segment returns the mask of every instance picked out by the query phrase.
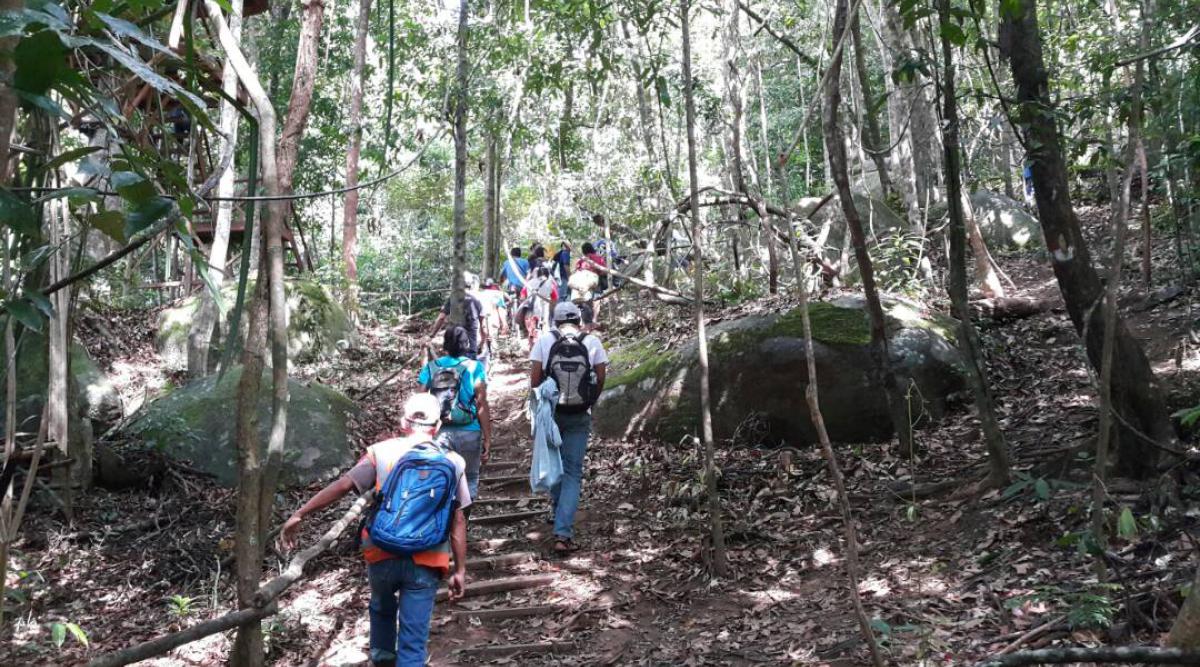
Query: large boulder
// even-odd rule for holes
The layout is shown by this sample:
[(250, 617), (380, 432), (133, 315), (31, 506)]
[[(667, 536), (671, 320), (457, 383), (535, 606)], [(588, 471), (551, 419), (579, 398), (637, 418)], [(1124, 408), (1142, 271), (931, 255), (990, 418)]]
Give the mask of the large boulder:
[[(221, 377), (212, 376), (192, 382), (148, 404), (126, 429), (126, 434), (177, 459), (190, 461), (195, 467), (214, 476), (220, 483), (230, 486), (236, 485), (237, 454), (235, 440), (236, 391), (243, 370), (238, 365)], [(289, 388), (290, 395), (282, 483), (289, 485), (304, 485), (328, 479), (345, 470), (354, 460), (354, 452), (348, 436), (348, 421), (357, 409), (353, 402), (335, 390), (318, 384), (306, 385), (290, 379)], [(270, 374), (265, 373), (259, 403), (259, 430), (264, 444), (269, 433), (271, 412)]]
[[(85, 348), (77, 342), (72, 342), (70, 349), (69, 413), (72, 421), (72, 430), (91, 442), (91, 424), (75, 423), (86, 421), (104, 425), (113, 423), (123, 417), (123, 401), (111, 378), (104, 373), (91, 358)], [(26, 330), (20, 337), (17, 344), (16, 367), (17, 386), (16, 407), (18, 431), (37, 432), (46, 396), (48, 381), (48, 348), (45, 333)], [(5, 417), (0, 410), (0, 425)], [(0, 355), (3, 355), (3, 345), (0, 341)]]
[[(812, 197), (801, 199), (796, 206), (800, 219), (809, 218), (814, 226), (817, 240), (826, 247), (826, 259), (835, 260), (839, 257), (846, 238), (847, 228), (843, 211), (837, 197), (832, 198), (813, 214), (812, 213), (823, 199)], [(884, 201), (855, 191), (852, 196), (866, 232), (869, 236), (876, 237), (907, 229), (908, 223)]]
[[(287, 281), (289, 361), (302, 363), (331, 356), (342, 346), (353, 344), (356, 334), (354, 327), (343, 307), (324, 286), (310, 280), (296, 279)], [(185, 299), (179, 305), (160, 311), (156, 325), (155, 346), (165, 365), (172, 370), (187, 370), (187, 347), (190, 328), (200, 306), (200, 294)], [(236, 285), (227, 285), (222, 288), (223, 305), (229, 311), (236, 300)], [(221, 338), (226, 339), (228, 332), (228, 318), (223, 316), (221, 320)], [(253, 283), (247, 286), (247, 299), (253, 290)]]
[(1037, 247), (1042, 244), (1042, 237), (1039, 221), (1027, 212), (1021, 204), (1005, 195), (986, 190), (978, 190), (971, 195), (971, 203), (982, 235), (990, 248), (995, 249)]
[[(804, 395), (807, 382), (806, 354), (799, 310), (782, 313), (753, 315), (717, 324), (709, 330), (714, 431), (718, 439), (732, 438), (742, 425), (753, 423), (762, 442), (808, 443), (817, 440)], [(671, 443), (696, 430), (699, 421), (697, 345), (694, 340), (676, 349), (659, 350), (642, 341), (614, 351), (607, 387), (594, 410), (596, 431), (604, 437), (652, 436)], [(852, 296), (811, 304), (815, 356), (823, 417), (832, 440), (844, 442), (880, 441), (894, 434), (883, 390), (871, 382), (870, 333), (863, 298)], [(953, 342), (954, 319), (924, 312), (904, 302), (891, 301), (886, 304), (892, 364), (909, 396), (914, 421), (925, 423), (944, 414), (947, 397), (963, 387), (960, 358)]]

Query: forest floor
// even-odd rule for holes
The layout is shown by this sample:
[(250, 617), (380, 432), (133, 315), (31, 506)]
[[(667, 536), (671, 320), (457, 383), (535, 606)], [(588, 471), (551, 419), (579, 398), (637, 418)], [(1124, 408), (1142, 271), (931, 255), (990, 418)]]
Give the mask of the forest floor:
[[(522, 366), (515, 346), (491, 377), (497, 424), (493, 461), (486, 468), (469, 538), (472, 559), (471, 582), (518, 582), (529, 587), (437, 606), (431, 636), (432, 664), (617, 665), (868, 664), (844, 584), (842, 529), (823, 461), (816, 450), (787, 452), (722, 442), (718, 457), (731, 574), (720, 581), (710, 577), (700, 452), (688, 444), (592, 440), (579, 522), (580, 551), (565, 559), (550, 558), (541, 500), (525, 500), (529, 441)], [(1169, 626), (1193, 569), (1195, 512), (1162, 503), (1137, 484), (1112, 479), (1110, 494), (1134, 521), (1112, 545), (1112, 583), (1099, 585), (1078, 543), (1087, 523), (1089, 457), (1098, 424), (1093, 389), (1076, 335), (1061, 306), (1039, 315), (1010, 322), (981, 321), (997, 406), (1013, 455), (1016, 484), (977, 498), (962, 493), (984, 474), (985, 456), (975, 417), (962, 405), (943, 421), (918, 430), (919, 456), (901, 459), (888, 444), (838, 445), (862, 539), (863, 598), (885, 650), (896, 665), (966, 665), (998, 652), (1046, 645), (1156, 642)], [(76, 520), (67, 525), (48, 503), (34, 508), (14, 557), (21, 615), (11, 642), (0, 644), (0, 664), (71, 664), (220, 614), (231, 609), (232, 492), (175, 465), (153, 490), (92, 491), (76, 501)], [(367, 587), (362, 563), (348, 536), (308, 566), (309, 575), (284, 595), (280, 613), (266, 623), (271, 660), (278, 665), (366, 665)], [(1175, 410), (1197, 404), (1200, 366), (1192, 337), (1194, 290), (1178, 280), (1170, 244), (1164, 239), (1154, 252), (1156, 280), (1150, 292), (1179, 286), (1170, 300), (1147, 309), (1146, 292), (1132, 277), (1122, 295), (1128, 322), (1145, 343)], [(359, 349), (322, 368), (304, 370), (307, 377), (362, 396), (421, 348), (426, 322), (366, 326)], [(106, 321), (124, 347), (98, 355), (111, 370), (130, 369), (129, 392), (169, 382), (155, 375), (146, 321), (128, 317)], [(396, 432), (399, 404), (412, 386), (406, 376), (363, 401), (356, 436), (362, 445)], [(1059, 300), (1050, 267), (1035, 251), (998, 257), (1020, 294)], [(667, 310), (632, 313), (611, 325), (610, 341), (686, 335), (686, 321)], [(219, 634), (146, 664), (199, 665), (221, 664), (230, 638)], [(88, 634), (88, 648), (69, 636), (55, 649), (50, 623), (75, 622)], [(1084, 211), (1097, 257), (1104, 257), (1103, 211)], [(313, 540), (341, 510), (306, 521), (306, 535)], [(282, 518), (312, 492), (288, 492), (277, 515)], [(927, 498), (897, 491), (936, 482), (948, 483)], [(736, 310), (785, 308), (787, 299), (763, 299)], [(526, 616), (498, 620), (489, 610), (531, 607)], [(1194, 472), (1186, 471), (1183, 494), (1200, 489)], [(279, 569), (287, 557), (271, 552), (270, 570)], [(481, 518), (512, 514), (491, 525)]]

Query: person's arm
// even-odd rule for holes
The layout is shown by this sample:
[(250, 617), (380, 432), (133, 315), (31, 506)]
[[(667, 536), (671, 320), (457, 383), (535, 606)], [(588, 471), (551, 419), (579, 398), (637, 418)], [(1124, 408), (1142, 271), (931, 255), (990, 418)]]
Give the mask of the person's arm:
[(531, 387), (536, 389), (543, 382), (543, 372), (542, 363), (539, 361), (530, 361), (530, 381)]
[(606, 375), (607, 363), (596, 364), (594, 368), (597, 380), (597, 396), (603, 392), (605, 383)]
[(433, 336), (437, 334), (442, 328), (446, 320), (447, 316), (446, 312), (440, 312), (432, 328), (429, 332), (429, 336)]
[(456, 507), (452, 517), (450, 544), (454, 562), (454, 569), (447, 583), (449, 600), (453, 601), (462, 597), (465, 591), (466, 577), (466, 520), (461, 508)]
[(490, 415), (490, 408), (487, 395), (486, 384), (481, 382), (475, 385), (475, 392), (478, 409), (478, 418), (480, 422), (482, 434), (482, 445), (481, 462), (485, 463), (489, 460), (492, 431), (492, 425)]
[(291, 516), (282, 526), (280, 534), (280, 542), (285, 551), (290, 551), (295, 545), (299, 525), (305, 516), (318, 511), (336, 502), (356, 487), (348, 475), (344, 475), (321, 490), (295, 512)]

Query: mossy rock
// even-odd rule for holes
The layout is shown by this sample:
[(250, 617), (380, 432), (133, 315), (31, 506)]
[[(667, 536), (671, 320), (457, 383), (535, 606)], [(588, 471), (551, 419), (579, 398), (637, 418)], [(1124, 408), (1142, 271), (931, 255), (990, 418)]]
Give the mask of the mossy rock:
[[(212, 376), (192, 382), (148, 404), (125, 430), (126, 434), (177, 459), (190, 461), (197, 468), (211, 474), (223, 485), (235, 486), (237, 454), (235, 440), (236, 391), (243, 371), (239, 365), (221, 377)], [(290, 394), (282, 482), (287, 485), (305, 485), (335, 477), (354, 462), (354, 452), (348, 436), (348, 421), (357, 410), (354, 403), (337, 391), (318, 384), (306, 385), (290, 379)], [(271, 407), (271, 377), (265, 372), (259, 403), (259, 431), (264, 447), (270, 429)]]
[[(752, 416), (767, 427), (756, 435), (769, 444), (813, 442), (816, 438), (805, 399), (807, 369), (801, 312), (794, 310), (781, 313), (757, 314), (716, 324), (709, 331), (711, 381), (715, 435), (728, 440)], [(699, 423), (697, 343), (693, 340), (667, 351), (642, 340), (615, 350), (611, 356), (610, 380), (594, 412), (597, 432), (604, 437), (652, 436), (671, 443), (696, 432)], [(823, 417), (832, 439), (845, 442), (876, 441), (891, 437), (893, 429), (882, 388), (875, 383), (870, 351), (870, 329), (862, 297), (846, 296), (827, 302), (812, 302), (810, 311)], [(899, 300), (886, 301), (891, 362), (903, 386), (916, 389), (910, 393), (912, 414), (927, 422), (944, 414), (947, 397), (962, 388), (961, 365), (952, 337), (957, 321)]]
[[(334, 355), (341, 346), (354, 344), (356, 337), (356, 331), (344, 308), (325, 287), (314, 281), (305, 279), (295, 279), (286, 281), (288, 320), (288, 358), (295, 363), (306, 363)], [(196, 294), (182, 301), (179, 305), (163, 310), (157, 320), (155, 342), (156, 348), (165, 365), (172, 370), (185, 370), (187, 366), (187, 348), (190, 328), (200, 308), (200, 295)], [(228, 312), (236, 302), (237, 285), (224, 285), (221, 290), (223, 305), (227, 311), (221, 316), (221, 339), (228, 338)], [(252, 281), (247, 287), (247, 300), (252, 293), (254, 286)], [(247, 320), (244, 312), (242, 322), (244, 327)]]
[[(73, 341), (70, 350), (71, 383), (69, 390), (71, 405), (69, 412), (74, 420), (88, 420), (103, 425), (113, 423), (123, 417), (123, 401), (112, 380), (96, 364), (82, 345)], [(16, 361), (17, 379), (17, 413), (18, 429), (27, 432), (37, 432), (48, 386), (48, 352), (47, 341), (44, 332), (24, 331), (18, 340)], [(0, 341), (0, 355), (4, 354), (2, 341)], [(0, 425), (5, 417), (0, 410)]]

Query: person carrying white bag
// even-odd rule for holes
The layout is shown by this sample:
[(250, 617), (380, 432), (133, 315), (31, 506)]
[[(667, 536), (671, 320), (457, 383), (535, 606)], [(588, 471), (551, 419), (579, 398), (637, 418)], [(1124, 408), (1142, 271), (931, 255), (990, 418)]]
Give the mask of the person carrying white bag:
[(560, 433), (561, 480), (550, 491), (554, 516), (554, 553), (563, 556), (578, 549), (574, 543), (574, 521), (580, 498), (584, 462), (592, 425), (591, 409), (603, 391), (608, 361), (607, 353), (596, 334), (582, 331), (581, 311), (573, 302), (561, 302), (554, 307), (553, 316), (555, 328), (539, 336), (530, 354), (530, 387), (536, 392), (549, 380), (553, 379), (558, 395), (552, 404), (554, 408), (553, 421)]
[(549, 378), (533, 391), (530, 413), (533, 441), (530, 482), (532, 492), (550, 494), (561, 481), (562, 471), (562, 464), (560, 448), (562, 443), (561, 433), (554, 419), (554, 408), (559, 396), (556, 383)]

